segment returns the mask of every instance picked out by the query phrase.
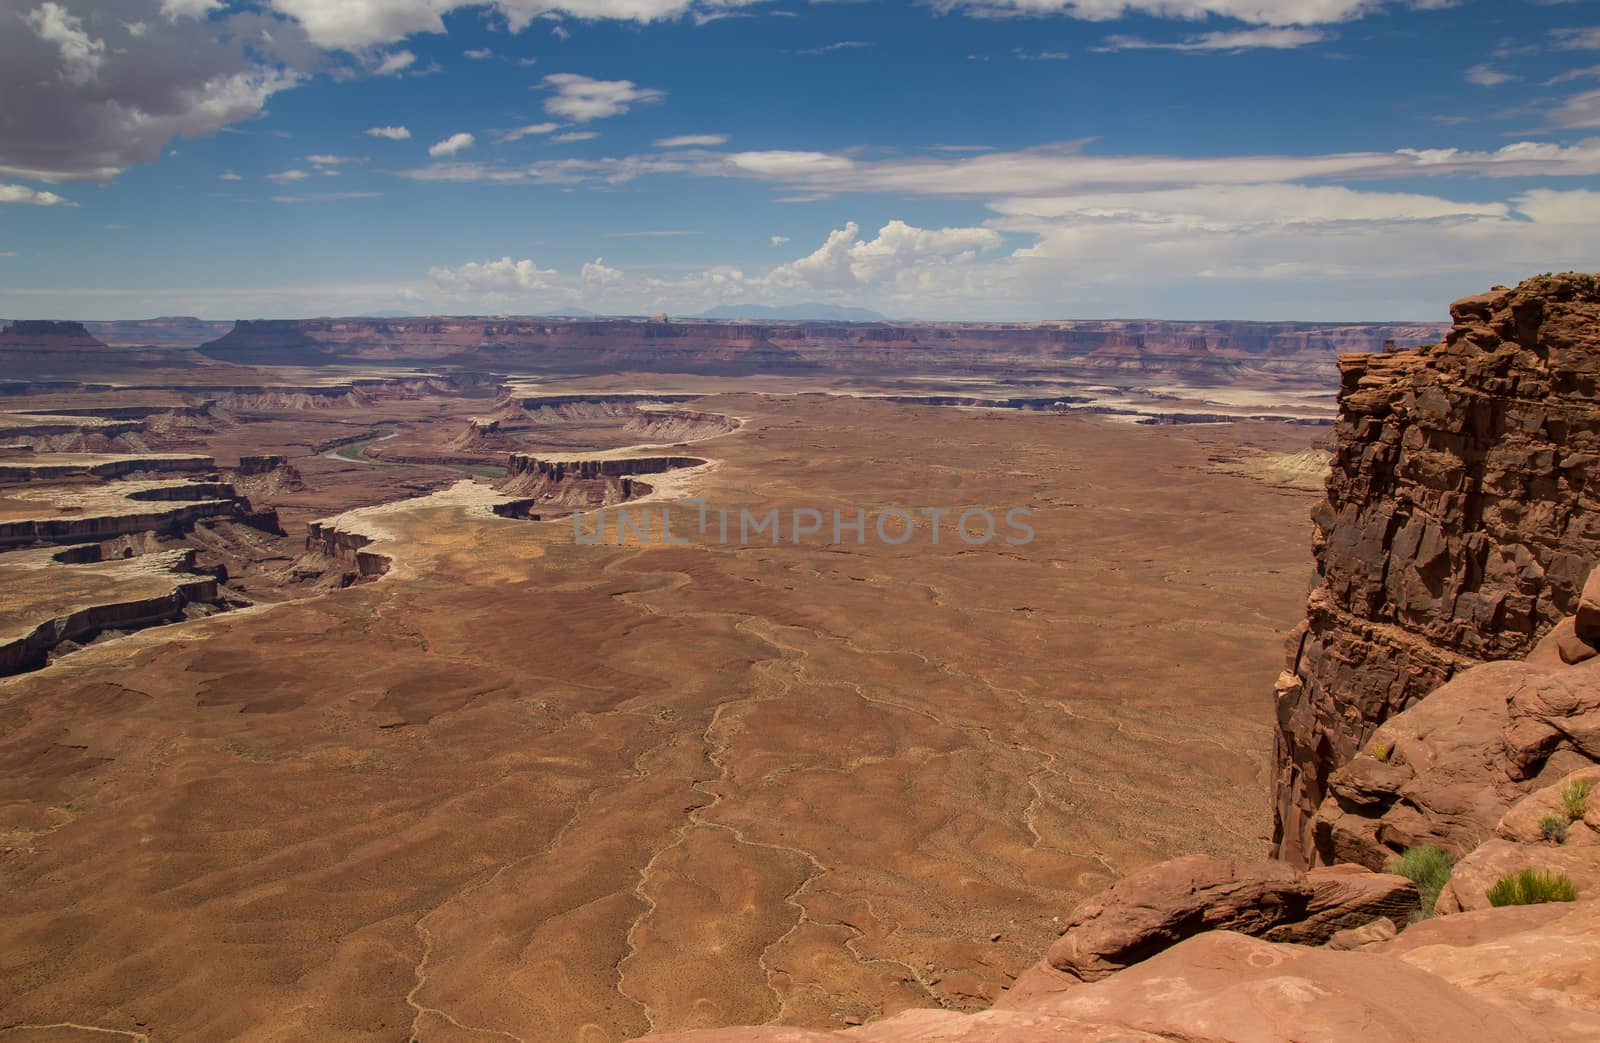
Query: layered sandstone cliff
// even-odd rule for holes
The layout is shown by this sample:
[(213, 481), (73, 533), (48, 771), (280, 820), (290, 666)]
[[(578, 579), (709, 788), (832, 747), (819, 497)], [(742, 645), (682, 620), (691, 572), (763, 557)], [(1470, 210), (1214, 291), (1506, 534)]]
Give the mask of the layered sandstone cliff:
[(1325, 500), (1314, 513), (1318, 584), (1309, 598), (1307, 620), (1290, 640), (1288, 669), (1279, 680), (1275, 843), (1280, 857), (1297, 864), (1326, 863), (1335, 857), (1329, 836), (1317, 837), (1314, 816), (1328, 794), (1330, 774), (1353, 758), (1381, 725), (1473, 663), (1522, 656), (1563, 616), (1573, 613), (1591, 562), (1600, 554), (1600, 278), (1571, 274), (1541, 277), (1454, 303), (1454, 326), (1443, 343), (1431, 349), (1343, 358), (1336, 451)]
[(893, 372), (987, 374), (1006, 379), (1076, 373), (1101, 377), (1160, 375), (1202, 383), (1225, 383), (1248, 371), (1254, 377), (1328, 375), (1339, 351), (1378, 350), (1387, 340), (1410, 345), (1437, 338), (1443, 329), (1432, 323), (1332, 324), (1273, 322), (1068, 321), (1013, 324), (754, 323), (612, 319), (582, 320), (431, 317), (400, 320), (346, 319), (240, 321), (232, 331), (200, 348), (206, 357), (241, 365), (308, 365), (366, 362), (486, 367), (503, 371), (549, 369), (575, 373), (610, 371), (744, 373)]

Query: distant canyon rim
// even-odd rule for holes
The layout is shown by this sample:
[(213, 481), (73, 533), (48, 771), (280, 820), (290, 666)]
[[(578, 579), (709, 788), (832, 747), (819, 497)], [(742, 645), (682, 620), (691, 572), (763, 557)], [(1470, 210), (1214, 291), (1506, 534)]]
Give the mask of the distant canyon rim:
[[(1079, 323), (1000, 325), (426, 319), (130, 325), (136, 344), (72, 323), (12, 323), (0, 341), (0, 866), (0, 1024), (20, 1038), (554, 1040), (605, 1043), (663, 1031), (763, 1023), (834, 1029), (914, 1008), (984, 1009), (1052, 944), (1066, 911), (1116, 878), (1182, 853), (1258, 858), (1272, 839), (1273, 681), (1312, 579), (1308, 519), (1327, 472), (1338, 354), (1435, 342), (1448, 324)], [(575, 541), (570, 515), (610, 507), (670, 515), (674, 533), (698, 529), (697, 499), (739, 517), (831, 509), (1028, 511), (1028, 542), (795, 540)]]

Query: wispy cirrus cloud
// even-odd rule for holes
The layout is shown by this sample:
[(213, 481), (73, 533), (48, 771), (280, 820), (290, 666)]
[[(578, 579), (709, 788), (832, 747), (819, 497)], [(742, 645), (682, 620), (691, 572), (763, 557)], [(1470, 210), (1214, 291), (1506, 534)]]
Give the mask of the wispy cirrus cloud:
[(1269, 27), (1254, 29), (1210, 32), (1190, 35), (1174, 41), (1160, 41), (1132, 35), (1116, 35), (1109, 37), (1093, 50), (1104, 53), (1131, 50), (1163, 50), (1204, 53), (1209, 52), (1235, 53), (1255, 49), (1282, 50), (1296, 49), (1333, 39), (1333, 34), (1314, 29)]

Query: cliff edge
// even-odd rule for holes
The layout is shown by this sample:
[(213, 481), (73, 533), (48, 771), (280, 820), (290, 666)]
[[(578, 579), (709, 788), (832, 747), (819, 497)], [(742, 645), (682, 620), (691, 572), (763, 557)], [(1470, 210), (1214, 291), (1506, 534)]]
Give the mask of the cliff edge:
[(1591, 563), (1600, 559), (1600, 276), (1569, 274), (1540, 277), (1453, 303), (1453, 328), (1442, 344), (1409, 352), (1344, 356), (1335, 452), (1324, 501), (1313, 514), (1318, 585), (1310, 595), (1306, 620), (1289, 640), (1288, 668), (1277, 684), (1275, 844), (1277, 856), (1296, 865), (1327, 864), (1335, 853), (1315, 836), (1315, 817), (1335, 770), (1350, 762), (1381, 725), (1473, 663), (1524, 656), (1559, 619), (1574, 612)]

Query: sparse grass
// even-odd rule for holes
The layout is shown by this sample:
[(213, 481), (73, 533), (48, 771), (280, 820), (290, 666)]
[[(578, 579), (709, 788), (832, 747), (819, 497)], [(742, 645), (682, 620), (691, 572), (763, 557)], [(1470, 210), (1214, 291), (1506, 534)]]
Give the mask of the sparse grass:
[(1587, 814), (1588, 798), (1592, 788), (1592, 781), (1588, 779), (1577, 779), (1564, 786), (1561, 795), (1563, 810), (1570, 821), (1576, 821), (1583, 818)]
[(1546, 840), (1559, 844), (1564, 843), (1568, 835), (1569, 821), (1566, 817), (1555, 814), (1546, 814), (1539, 819), (1539, 826), (1542, 837)]
[(1420, 846), (1407, 849), (1391, 863), (1391, 871), (1412, 880), (1418, 887), (1421, 903), (1421, 918), (1430, 917), (1440, 892), (1449, 881), (1455, 864), (1455, 857), (1440, 849), (1430, 846)]
[(1373, 758), (1377, 760), (1381, 763), (1388, 763), (1392, 757), (1393, 751), (1393, 747), (1389, 744), (1380, 740), (1374, 740), (1369, 747), (1369, 752)]
[(1564, 873), (1525, 868), (1500, 878), (1487, 893), (1488, 900), (1494, 907), (1537, 904), (1551, 902), (1571, 902), (1577, 900), (1577, 891), (1571, 879)]

